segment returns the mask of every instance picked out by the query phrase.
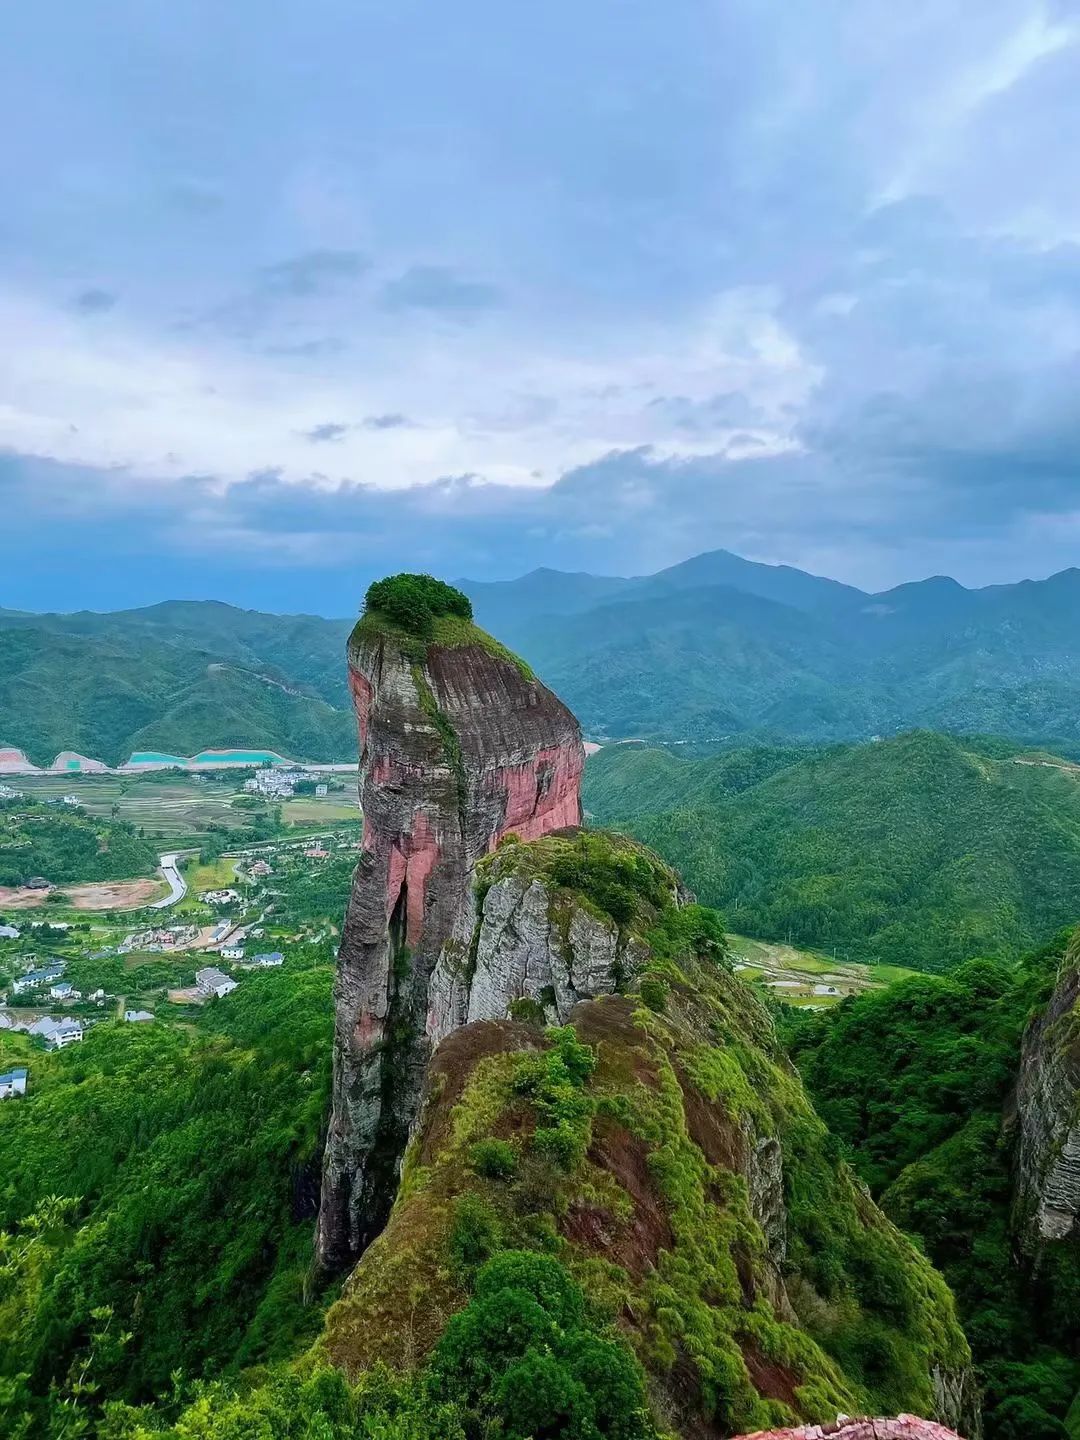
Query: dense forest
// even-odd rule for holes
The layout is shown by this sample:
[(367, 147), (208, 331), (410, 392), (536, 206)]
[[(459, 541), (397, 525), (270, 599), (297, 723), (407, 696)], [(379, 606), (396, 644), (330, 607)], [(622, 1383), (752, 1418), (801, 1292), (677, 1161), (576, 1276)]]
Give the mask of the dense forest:
[(724, 910), (734, 931), (832, 952), (843, 959), (943, 972), (975, 956), (1019, 954), (1080, 916), (1080, 774), (1050, 757), (1018, 753), (1008, 743), (915, 732), (879, 743), (799, 750), (786, 747), (740, 749), (705, 760), (687, 760), (641, 746), (606, 746), (586, 767), (584, 802), (596, 821), (624, 826), (678, 867), (701, 900)]
[(906, 1231), (918, 1236), (955, 1293), (984, 1392), (984, 1418), (988, 1440), (1065, 1440), (1067, 1415), (1080, 1387), (1080, 1259), (1072, 1242), (1049, 1248), (1033, 1274), (1017, 1261), (1011, 1220), (1013, 1136), (1006, 1122), (1008, 1100), (1016, 1080), (1025, 1023), (1048, 998), (1068, 937), (1064, 936), (1018, 962), (971, 961), (947, 977), (927, 976), (905, 981), (887, 990), (846, 1000), (832, 1013), (787, 1012), (783, 1025), (792, 1053), (822, 1117), (887, 1214)]
[(193, 1379), (225, 1375), (293, 1352), (319, 1320), (321, 1309), (303, 1304), (318, 1183), (319, 1134), (328, 1101), (332, 1016), (330, 968), (291, 964), (284, 970), (249, 976), (227, 1002), (212, 1003), (192, 1025), (100, 1023), (74, 1049), (32, 1056), (34, 1102), (4, 1106), (0, 1119), (0, 1328), (5, 1338), (0, 1366), (0, 1434), (80, 1434), (61, 1424), (66, 1408), (93, 1413), (101, 1400), (133, 1406), (161, 1396), (183, 1405)]
[(17, 887), (33, 877), (42, 877), (52, 884), (81, 883), (130, 878), (152, 874), (158, 862), (156, 843), (127, 822), (104, 820), (57, 807), (22, 799), (0, 801), (0, 885)]

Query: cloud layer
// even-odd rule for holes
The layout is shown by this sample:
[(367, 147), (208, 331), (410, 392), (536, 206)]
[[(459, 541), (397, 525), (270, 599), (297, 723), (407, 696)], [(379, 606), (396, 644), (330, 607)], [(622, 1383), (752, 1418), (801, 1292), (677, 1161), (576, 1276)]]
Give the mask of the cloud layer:
[(332, 0), (267, 15), (248, 0), (214, 10), (110, 0), (93, 15), (64, 0), (64, 19), (20, 12), (0, 58), (0, 111), (16, 141), (0, 155), (0, 184), (11, 199), (0, 244), (0, 504), (17, 546), (0, 604), (115, 604), (201, 591), (287, 608), (339, 609), (363, 576), (396, 564), (495, 576), (542, 564), (638, 572), (714, 545), (816, 568), (870, 586), (946, 568), (970, 583), (1045, 573), (1075, 558), (1080, 522), (1080, 192), (1072, 181), (1080, 135), (1080, 14), (1073, 0), (944, 0), (933, 6), (684, 0), (662, 7), (548, 5), (536, 13), (470, 0), (451, 13)]

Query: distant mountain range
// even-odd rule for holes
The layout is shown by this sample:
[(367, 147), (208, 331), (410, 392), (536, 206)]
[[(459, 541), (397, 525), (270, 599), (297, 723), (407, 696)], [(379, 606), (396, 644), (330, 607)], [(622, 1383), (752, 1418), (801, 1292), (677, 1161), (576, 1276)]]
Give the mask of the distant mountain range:
[(597, 737), (698, 741), (707, 739), (844, 740), (885, 736), (917, 727), (958, 732), (999, 733), (1074, 751), (1080, 744), (1080, 570), (1070, 569), (1045, 580), (969, 590), (943, 576), (872, 594), (788, 567), (763, 565), (717, 550), (648, 577), (618, 580), (541, 570), (502, 584), (465, 584), (481, 623), (518, 651), (575, 710), (587, 731)]
[[(478, 622), (524, 656), (576, 712), (588, 734), (598, 738), (640, 737), (671, 742), (824, 741), (863, 739), (919, 727), (958, 732), (998, 733), (1080, 754), (1080, 570), (1070, 569), (1043, 581), (969, 590), (942, 576), (873, 594), (789, 567), (764, 565), (716, 550), (647, 577), (621, 578), (540, 569), (511, 582), (458, 582), (473, 600)], [(188, 754), (209, 747), (259, 747), (310, 760), (345, 760), (355, 755), (355, 732), (344, 679), (343, 647), (352, 620), (263, 614), (209, 602), (174, 602), (107, 614), (42, 615), (0, 610), (0, 744), (17, 746), (44, 765), (65, 748), (118, 764), (136, 749)]]

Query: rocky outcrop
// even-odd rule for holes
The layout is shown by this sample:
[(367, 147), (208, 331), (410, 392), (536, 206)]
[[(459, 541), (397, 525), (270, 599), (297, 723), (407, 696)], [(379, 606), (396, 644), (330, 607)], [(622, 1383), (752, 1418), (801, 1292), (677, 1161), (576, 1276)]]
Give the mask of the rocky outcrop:
[[(430, 989), (435, 1011), (448, 1028), (432, 1057), (397, 1200), (385, 1230), (363, 1255), (327, 1318), (322, 1352), (353, 1378), (380, 1363), (420, 1369), (470, 1292), (470, 1257), (501, 1248), (557, 1254), (639, 1357), (659, 1431), (695, 1440), (803, 1421), (831, 1425), (838, 1414), (898, 1404), (958, 1427), (970, 1357), (947, 1289), (927, 1260), (888, 1222), (836, 1155), (751, 988), (732, 973), (716, 940), (715, 916), (685, 902), (669, 869), (642, 847), (617, 836), (559, 833), (527, 845), (505, 844), (477, 866), (474, 900), (438, 961)], [(923, 1429), (860, 1431), (856, 1440), (946, 1440), (932, 1424)], [(879, 1368), (871, 1376), (857, 1364), (866, 1333), (875, 1334)]]
[(511, 655), (466, 620), (448, 619), (423, 643), (370, 613), (361, 620), (348, 644), (349, 681), (358, 721), (364, 842), (342, 935), (337, 972), (333, 1104), (325, 1154), (317, 1249), (323, 1268), (340, 1269), (354, 1260), (383, 1226), (393, 1200), (399, 1164), (416, 1111), (432, 1041), (448, 1028), (439, 1011), (429, 1025), (431, 971), (470, 894), (475, 863), (510, 832), (527, 841), (580, 821), (579, 782), (584, 759), (579, 728), (571, 713)]
[(1035, 1260), (1047, 1244), (1077, 1237), (1080, 1212), (1080, 1008), (1080, 939), (1068, 949), (1056, 986), (1046, 1010), (1032, 1022), (1025, 1036), (1016, 1093), (1014, 1122), (1017, 1129), (1014, 1226), (1022, 1251)]
[(793, 1428), (755, 1432), (747, 1436), (736, 1437), (736, 1440), (958, 1440), (956, 1432), (913, 1415), (903, 1414), (894, 1418), (855, 1418), (839, 1417), (835, 1422), (819, 1425), (806, 1425)]
[(443, 948), (431, 980), (427, 1035), (434, 1046), (459, 1026), (478, 1020), (496, 1020), (532, 1007), (533, 1015), (550, 1023), (563, 1023), (578, 1002), (611, 993), (641, 968), (649, 953), (639, 937), (622, 930), (610, 916), (587, 909), (528, 870), (517, 870), (513, 851), (496, 855), (460, 910), (453, 932)]

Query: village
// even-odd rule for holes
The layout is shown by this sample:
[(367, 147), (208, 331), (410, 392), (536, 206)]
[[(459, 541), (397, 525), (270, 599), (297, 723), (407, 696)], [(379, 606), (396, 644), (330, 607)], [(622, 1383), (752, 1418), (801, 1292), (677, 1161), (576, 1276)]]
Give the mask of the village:
[[(140, 912), (30, 920), (0, 915), (0, 1101), (23, 1098), (34, 1089), (34, 1054), (52, 1054), (78, 1045), (97, 1027), (111, 1021), (127, 1027), (190, 1022), (204, 1006), (225, 1002), (252, 975), (281, 970), (292, 961), (311, 963), (313, 951), (323, 963), (331, 959), (337, 931), (319, 912), (324, 907), (302, 903), (307, 891), (318, 892), (338, 870), (347, 877), (356, 863), (357, 831), (352, 827), (323, 835), (266, 842), (235, 853), (213, 858), (192, 853), (180, 859), (186, 886), (171, 915), (153, 908), (142, 912), (155, 918), (133, 925)], [(11, 1064), (4, 1038), (24, 1037), (18, 1064)]]

